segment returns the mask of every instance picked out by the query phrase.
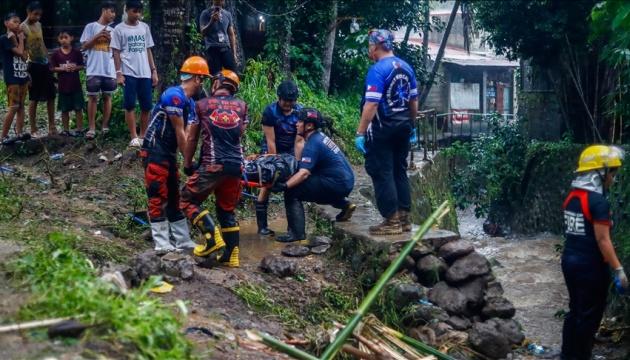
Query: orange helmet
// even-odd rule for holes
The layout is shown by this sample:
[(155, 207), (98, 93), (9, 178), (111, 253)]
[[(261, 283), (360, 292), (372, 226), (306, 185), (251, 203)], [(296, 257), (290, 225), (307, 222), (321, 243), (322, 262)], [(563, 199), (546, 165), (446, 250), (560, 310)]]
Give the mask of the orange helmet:
[(209, 67), (205, 59), (199, 56), (191, 56), (185, 60), (180, 70), (181, 73), (204, 76), (210, 76)]
[(234, 87), (234, 92), (238, 91), (239, 85), (240, 85), (240, 81), (238, 75), (233, 71), (225, 69), (223, 69), (218, 76), (218, 78), (221, 82), (222, 83), (227, 81), (229, 83)]

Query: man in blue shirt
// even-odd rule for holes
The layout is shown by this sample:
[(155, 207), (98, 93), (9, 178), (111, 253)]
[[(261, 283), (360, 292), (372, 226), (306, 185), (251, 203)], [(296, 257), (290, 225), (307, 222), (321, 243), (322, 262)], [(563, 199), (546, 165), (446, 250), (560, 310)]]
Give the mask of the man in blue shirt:
[[(277, 91), (278, 101), (269, 105), (264, 109), (262, 117), (262, 124), (264, 133), (264, 137), (262, 147), (262, 152), (266, 154), (289, 154), (294, 155), (297, 130), (296, 125), (298, 121), (297, 112), (302, 109), (302, 105), (296, 103), (299, 96), (299, 91), (297, 86), (292, 80), (285, 80), (278, 86)], [(269, 191), (262, 187), (256, 205), (256, 214), (258, 229), (258, 233), (263, 236), (273, 236), (275, 233), (268, 228), (267, 215)]]
[(366, 171), (372, 179), (375, 192), (377, 207), (384, 220), (381, 224), (370, 227), (370, 233), (376, 235), (388, 235), (399, 234), (405, 231), (412, 231), (409, 216), (411, 205), (409, 181), (407, 175), (407, 158), (410, 140), (417, 112), (417, 99), (418, 93), (414, 71), (406, 62), (395, 56), (392, 50), (394, 35), (389, 30), (372, 30), (369, 34), (369, 56), (375, 62), (368, 70), (366, 81), (366, 89), (362, 103), (361, 119), (356, 133), (355, 144), (358, 150), (364, 154)]
[(280, 242), (289, 242), (300, 241), (306, 239), (305, 228), (305, 217), (302, 201), (331, 205), (342, 211), (336, 216), (336, 221), (348, 221), (356, 207), (346, 199), (354, 187), (354, 176), (351, 166), (338, 146), (327, 136), (318, 130), (322, 125), (322, 116), (317, 110), (310, 108), (303, 108), (298, 114), (297, 133), (306, 140), (301, 150), (301, 146), (296, 146), (296, 157), (300, 159), (299, 164), (299, 170), (285, 183), (275, 183), (271, 190), (277, 192), (284, 191), (286, 214), (289, 232), (275, 239)]

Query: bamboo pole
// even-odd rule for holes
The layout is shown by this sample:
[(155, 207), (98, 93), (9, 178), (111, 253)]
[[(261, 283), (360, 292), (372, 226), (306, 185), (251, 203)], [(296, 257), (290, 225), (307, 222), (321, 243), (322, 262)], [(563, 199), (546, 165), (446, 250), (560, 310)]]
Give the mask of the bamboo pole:
[(5, 333), (9, 332), (26, 330), (31, 329), (42, 327), (49, 327), (71, 319), (73, 317), (65, 317), (63, 318), (59, 318), (43, 320), (32, 321), (23, 323), (16, 324), (3, 326), (0, 327), (0, 333)]
[(401, 340), (411, 346), (427, 354), (435, 356), (441, 360), (456, 360), (450, 356), (443, 353), (426, 344), (397, 331), (393, 329), (379, 325), (378, 330), (391, 335)]
[(318, 360), (318, 358), (312, 355), (294, 347), (286, 344), (282, 341), (278, 340), (271, 336), (261, 332), (247, 333), (254, 340), (261, 342), (294, 358), (300, 360)]
[(341, 348), (343, 344), (352, 333), (355, 328), (359, 323), (386, 284), (394, 275), (406, 257), (412, 250), (416, 244), (438, 219), (442, 218), (448, 211), (448, 201), (444, 201), (429, 217), (421, 226), (419, 230), (414, 234), (409, 242), (403, 248), (398, 256), (389, 266), (381, 276), (377, 282), (364, 299), (350, 321), (336, 337), (334, 341), (326, 348), (320, 359), (323, 360), (330, 360), (336, 355)]

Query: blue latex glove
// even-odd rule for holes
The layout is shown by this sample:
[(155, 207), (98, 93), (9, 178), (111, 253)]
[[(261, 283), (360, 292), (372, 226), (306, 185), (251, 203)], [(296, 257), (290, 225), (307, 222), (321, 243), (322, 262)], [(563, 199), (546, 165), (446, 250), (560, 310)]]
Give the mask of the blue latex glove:
[(626, 291), (628, 284), (628, 280), (625, 273), (623, 268), (621, 267), (619, 268), (614, 270), (614, 277), (613, 281), (615, 286), (616, 291), (621, 295), (624, 295)]
[(409, 140), (411, 145), (415, 145), (419, 142), (418, 141), (417, 135), (415, 129), (412, 129), (411, 133), (410, 138)]
[(355, 146), (357, 150), (363, 154), (367, 153), (366, 152), (365, 147), (365, 135), (356, 135), (355, 140)]

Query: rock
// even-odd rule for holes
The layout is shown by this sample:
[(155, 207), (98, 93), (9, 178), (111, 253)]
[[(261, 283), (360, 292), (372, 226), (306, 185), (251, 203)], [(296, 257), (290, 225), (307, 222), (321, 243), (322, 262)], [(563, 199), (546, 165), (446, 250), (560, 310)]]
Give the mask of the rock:
[(324, 245), (332, 245), (332, 240), (330, 237), (324, 236), (316, 236), (312, 238), (311, 238), (308, 245), (310, 248), (317, 247)]
[(420, 327), (413, 328), (409, 331), (409, 335), (413, 338), (419, 340), (424, 343), (430, 346), (436, 346), (436, 335), (433, 329), (432, 329), (427, 326), (422, 326)]
[(459, 258), (460, 258), (473, 252), (474, 251), (474, 247), (472, 243), (468, 241), (464, 240), (459, 240), (450, 242), (440, 247), (438, 254), (442, 258), (449, 263), (451, 263)]
[(486, 303), (483, 308), (481, 312), (484, 317), (488, 318), (492, 318), (496, 317), (508, 319), (513, 317), (515, 314), (515, 309), (512, 303), (508, 300), (502, 297), (490, 297), (485, 299)]
[(471, 321), (466, 318), (461, 317), (457, 316), (452, 316), (446, 320), (446, 324), (450, 325), (453, 329), (460, 331), (465, 331), (469, 329), (472, 325)]
[(321, 246), (312, 247), (309, 251), (313, 254), (320, 255), (325, 253), (330, 249), (331, 245), (319, 245)]
[(410, 255), (413, 259), (417, 261), (424, 256), (431, 254), (433, 250), (426, 242), (422, 241), (418, 242), (411, 252)]
[(486, 281), (482, 278), (476, 278), (471, 281), (462, 285), (458, 286), (458, 288), (462, 294), (466, 297), (468, 306), (469, 309), (474, 311), (480, 308), (483, 304), (484, 297), (484, 293), (486, 288)]
[(300, 245), (288, 245), (281, 251), (282, 255), (292, 257), (302, 257), (306, 256), (310, 253), (310, 249), (308, 247)]
[(469, 333), (469, 341), (473, 349), (493, 359), (503, 359), (510, 353), (511, 347), (508, 339), (495, 322), (489, 321), (483, 322), (475, 323)]
[(443, 309), (439, 307), (431, 305), (421, 304), (416, 304), (411, 307), (403, 319), (405, 325), (413, 327), (413, 326), (424, 325), (436, 320), (439, 321), (445, 321), (449, 319), (448, 313)]
[(390, 299), (394, 305), (398, 309), (402, 309), (406, 306), (410, 304), (418, 302), (424, 295), (424, 288), (420, 284), (414, 283), (404, 283), (399, 282), (392, 284), (389, 290), (389, 295)]
[(434, 322), (430, 324), (429, 323), (429, 328), (433, 329), (437, 337), (440, 337), (448, 333), (454, 329), (449, 325), (444, 322)]
[(467, 308), (467, 299), (457, 288), (449, 286), (447, 283), (442, 281), (436, 284), (429, 292), (428, 297), (431, 302), (445, 310), (450, 314), (455, 315), (464, 315), (468, 313)]
[(194, 271), (195, 263), (193, 259), (189, 256), (181, 253), (175, 252), (171, 252), (161, 257), (162, 265), (162, 269), (165, 274), (171, 276), (185, 280), (190, 280), (194, 275)]
[(459, 283), (471, 277), (480, 276), (484, 275), (490, 272), (490, 268), (487, 259), (482, 255), (476, 252), (474, 252), (455, 261), (446, 273), (446, 279), (450, 284)]
[(418, 271), (418, 276), (421, 283), (426, 286), (432, 286), (443, 278), (443, 276), (447, 269), (447, 265), (444, 261), (433, 255), (428, 255), (421, 258), (417, 263), (416, 267)]
[(432, 244), (433, 248), (437, 250), (445, 244), (452, 241), (458, 240), (460, 237), (458, 234), (451, 231), (438, 229), (439, 230), (430, 230), (423, 236), (422, 240)]
[(504, 292), (502, 285), (499, 282), (493, 281), (489, 283), (488, 284), (485, 293), (485, 297), (499, 297), (503, 296)]
[(488, 320), (495, 322), (500, 330), (507, 338), (510, 343), (514, 345), (520, 345), (525, 340), (525, 336), (522, 331), (521, 326), (515, 320), (511, 319), (506, 319), (495, 318)]
[(296, 263), (294, 261), (277, 256), (272, 255), (268, 255), (262, 259), (260, 266), (261, 269), (265, 272), (274, 274), (280, 277), (286, 277), (294, 275), (296, 273), (297, 269)]
[(492, 237), (500, 237), (505, 235), (505, 233), (503, 229), (500, 224), (489, 222), (491, 221), (485, 221), (483, 225), (483, 228), (484, 232)]
[(142, 281), (147, 279), (151, 276), (160, 274), (161, 266), (161, 260), (156, 251), (150, 250), (151, 251), (146, 251), (140, 254), (134, 259), (133, 263), (139, 280)]

